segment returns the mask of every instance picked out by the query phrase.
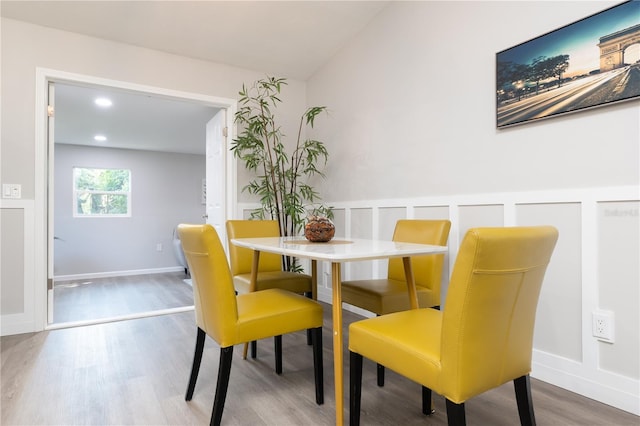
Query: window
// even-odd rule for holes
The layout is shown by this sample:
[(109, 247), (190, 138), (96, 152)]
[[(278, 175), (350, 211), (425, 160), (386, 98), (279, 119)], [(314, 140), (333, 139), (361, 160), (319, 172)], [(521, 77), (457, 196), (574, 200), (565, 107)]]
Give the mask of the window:
[(130, 170), (122, 169), (102, 169), (73, 167), (74, 192), (73, 200), (73, 217), (131, 217), (131, 188), (130, 184), (131, 176)]

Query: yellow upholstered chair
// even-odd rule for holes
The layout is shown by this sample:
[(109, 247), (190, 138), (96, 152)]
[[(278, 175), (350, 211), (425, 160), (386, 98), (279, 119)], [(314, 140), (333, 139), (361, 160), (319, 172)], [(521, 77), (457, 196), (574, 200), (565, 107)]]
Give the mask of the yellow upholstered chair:
[[(402, 258), (393, 258), (388, 260), (388, 273), (386, 279), (372, 279), (342, 282), (342, 296), (343, 302), (359, 307), (379, 315), (391, 313), (410, 309), (408, 293)], [(413, 257), (411, 261), (420, 307), (439, 307), (441, 295), (441, 285), (444, 254)], [(451, 224), (449, 220), (399, 220), (396, 225), (392, 239), (397, 242), (405, 242), (438, 245), (446, 245), (448, 238)], [(377, 367), (377, 380), (378, 386), (384, 386), (384, 368), (381, 364)]]
[[(261, 253), (260, 258), (257, 284), (255, 290), (263, 290), (269, 288), (279, 288), (301, 294), (306, 294), (311, 298), (312, 288), (312, 281), (311, 276), (295, 272), (283, 271), (282, 262), (282, 256), (271, 253)], [(227, 236), (229, 240), (236, 238), (280, 237), (280, 233), (277, 221), (273, 220), (228, 220), (226, 224)], [(250, 292), (250, 281), (253, 258), (253, 250), (235, 246), (229, 242), (229, 250), (231, 270), (236, 291), (240, 294)]]
[[(313, 356), (315, 380), (316, 402), (322, 405), (324, 401), (322, 351), (322, 326), (323, 322), (322, 307), (319, 303), (297, 294), (279, 289), (271, 289), (236, 295), (226, 255), (217, 233), (211, 225), (189, 225), (181, 224), (177, 228), (193, 281), (194, 299), (197, 329), (196, 345), (191, 373), (185, 399), (191, 400), (199, 371), (206, 334), (220, 345), (220, 358), (217, 383), (211, 420), (211, 425), (220, 425), (229, 381), (234, 345), (269, 337), (274, 337), (301, 330), (311, 329), (313, 340)], [(281, 350), (276, 356), (276, 363), (281, 363)]]
[(362, 366), (363, 356), (389, 368), (423, 386), (423, 413), (431, 414), (431, 390), (445, 397), (449, 425), (465, 424), (464, 401), (513, 380), (521, 425), (536, 424), (530, 390), (530, 378), (534, 323), (539, 293), (547, 267), (558, 237), (557, 229), (549, 226), (539, 227), (479, 228), (469, 230), (460, 246), (443, 310), (424, 308), (395, 313), (352, 323), (349, 328), (350, 372), (350, 425), (359, 425)]
[[(282, 270), (282, 256), (271, 253), (260, 253), (259, 265), (256, 288), (252, 290), (250, 286), (253, 257), (253, 250), (233, 245), (230, 240), (236, 238), (280, 237), (280, 233), (277, 220), (228, 220), (226, 224), (231, 270), (235, 288), (239, 295), (253, 291), (274, 288), (278, 288), (296, 293), (303, 294), (311, 298), (313, 294), (312, 277), (306, 274)], [(251, 344), (251, 357), (256, 358), (256, 344), (254, 340)], [(310, 335), (307, 343), (311, 344)]]

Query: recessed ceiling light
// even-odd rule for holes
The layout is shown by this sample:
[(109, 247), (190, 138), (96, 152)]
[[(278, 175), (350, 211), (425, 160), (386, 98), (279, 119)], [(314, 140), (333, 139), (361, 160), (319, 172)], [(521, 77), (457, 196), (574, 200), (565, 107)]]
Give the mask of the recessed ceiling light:
[(94, 100), (95, 104), (101, 107), (108, 107), (112, 106), (112, 102), (110, 99), (106, 98), (98, 98)]
[(103, 135), (96, 135), (95, 137), (94, 135), (94, 140), (101, 142), (103, 142), (107, 140), (107, 137)]

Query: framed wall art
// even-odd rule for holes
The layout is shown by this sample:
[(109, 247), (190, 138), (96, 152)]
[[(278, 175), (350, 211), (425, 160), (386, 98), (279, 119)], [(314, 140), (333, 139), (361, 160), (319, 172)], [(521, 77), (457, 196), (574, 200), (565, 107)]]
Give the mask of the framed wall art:
[(521, 124), (568, 113), (640, 98), (640, 0), (627, 1), (558, 29), (497, 53), (496, 58), (496, 122), (498, 128)]

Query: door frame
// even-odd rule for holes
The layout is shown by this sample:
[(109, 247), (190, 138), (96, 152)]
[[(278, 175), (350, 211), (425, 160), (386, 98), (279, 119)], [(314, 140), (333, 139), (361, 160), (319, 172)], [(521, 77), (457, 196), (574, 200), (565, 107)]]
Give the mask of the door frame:
[(50, 82), (57, 83), (85, 84), (92, 86), (103, 86), (184, 101), (197, 103), (226, 110), (225, 124), (228, 130), (228, 135), (225, 139), (225, 190), (224, 209), (225, 219), (235, 217), (237, 208), (237, 160), (230, 153), (229, 145), (236, 133), (234, 123), (237, 101), (232, 99), (170, 89), (56, 70), (36, 67), (35, 153), (34, 157), (35, 169), (35, 218), (34, 229), (35, 251), (34, 256), (35, 266), (33, 285), (35, 324), (39, 331), (49, 328), (48, 319), (48, 290), (47, 286), (50, 239), (49, 232), (49, 218), (53, 217), (53, 206), (48, 201), (48, 189), (53, 187), (53, 171), (49, 166), (49, 150), (54, 148), (49, 146), (47, 125), (48, 87)]

